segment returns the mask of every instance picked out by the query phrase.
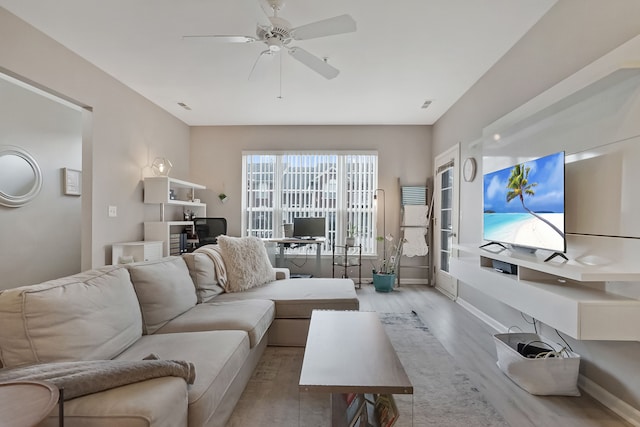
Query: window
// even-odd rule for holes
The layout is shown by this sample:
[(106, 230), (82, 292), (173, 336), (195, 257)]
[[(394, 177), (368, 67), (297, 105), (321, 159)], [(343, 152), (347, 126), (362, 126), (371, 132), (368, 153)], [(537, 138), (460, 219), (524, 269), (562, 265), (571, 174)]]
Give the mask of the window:
[(376, 249), (375, 232), (375, 208), (373, 197), (377, 184), (377, 152), (317, 152), (273, 153), (243, 152), (243, 184), (244, 192), (242, 202), (243, 213), (242, 224), (243, 234), (264, 238), (283, 237), (283, 223), (292, 223), (296, 217), (326, 217), (326, 241), (322, 253), (330, 253), (333, 242), (344, 244), (349, 226), (357, 230), (357, 242), (363, 246), (362, 254), (375, 254)]

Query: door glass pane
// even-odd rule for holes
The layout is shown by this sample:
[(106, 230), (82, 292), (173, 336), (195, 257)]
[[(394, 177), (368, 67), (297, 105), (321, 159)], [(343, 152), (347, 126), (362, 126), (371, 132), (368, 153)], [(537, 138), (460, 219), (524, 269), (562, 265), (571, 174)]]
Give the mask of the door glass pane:
[(444, 189), (443, 187), (442, 194), (442, 209), (451, 209), (452, 193), (452, 188), (448, 188)]
[(441, 211), (441, 215), (442, 229), (452, 230), (452, 213), (451, 209), (444, 209)]
[(442, 189), (449, 188), (453, 187), (453, 177), (452, 168), (449, 168), (442, 173), (442, 182), (441, 180), (442, 185)]
[(451, 209), (451, 196), (453, 192), (453, 188), (443, 188), (442, 191), (442, 209)]
[(440, 216), (441, 220), (440, 225), (440, 262), (440, 271), (449, 272), (449, 260), (453, 240), (452, 235), (452, 217), (453, 195), (453, 168), (449, 168), (441, 174), (441, 203)]
[(441, 270), (447, 272), (449, 271), (449, 255), (448, 253), (443, 251), (442, 253), (441, 251), (441, 263), (440, 261), (441, 266)]
[(444, 253), (445, 252), (449, 251), (450, 247), (450, 236), (450, 232), (447, 230), (442, 230), (441, 233), (441, 249)]

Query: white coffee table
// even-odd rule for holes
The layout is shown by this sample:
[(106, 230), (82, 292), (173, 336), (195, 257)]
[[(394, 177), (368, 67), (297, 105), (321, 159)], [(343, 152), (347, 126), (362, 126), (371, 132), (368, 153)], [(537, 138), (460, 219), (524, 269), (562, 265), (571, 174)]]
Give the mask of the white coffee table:
[(312, 314), (299, 383), (299, 391), (304, 392), (321, 392), (330, 393), (332, 397), (332, 426), (348, 426), (344, 412), (346, 406), (343, 395), (347, 393), (366, 394), (413, 394), (413, 387), (376, 313), (372, 312), (314, 310)]

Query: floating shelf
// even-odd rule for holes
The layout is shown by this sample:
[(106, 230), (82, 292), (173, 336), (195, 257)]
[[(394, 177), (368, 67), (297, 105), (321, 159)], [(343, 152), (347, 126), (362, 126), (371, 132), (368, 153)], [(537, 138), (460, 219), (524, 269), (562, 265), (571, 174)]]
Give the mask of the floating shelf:
[[(563, 263), (552, 261), (545, 263), (543, 255), (527, 254), (506, 250), (499, 253), (481, 249), (477, 245), (454, 245), (462, 256), (451, 258), (450, 271), (453, 276), (487, 295), (577, 339), (586, 340), (640, 341), (640, 330), (636, 327), (640, 321), (640, 300), (630, 298), (607, 292), (604, 285), (604, 281), (635, 281), (640, 279), (638, 268), (633, 271), (621, 263), (608, 266), (582, 265), (573, 260)], [(517, 274), (504, 274), (493, 269), (493, 259), (519, 266)], [(626, 269), (619, 272), (622, 265)]]
[[(182, 218), (186, 208), (194, 208), (197, 217), (206, 217), (206, 203), (190, 201), (195, 195), (195, 190), (202, 190), (207, 188), (205, 186), (169, 177), (148, 177), (144, 179), (144, 204), (158, 204), (160, 208), (160, 221), (150, 221), (144, 222), (144, 232), (145, 240), (153, 240), (162, 241), (163, 245), (163, 256), (167, 256), (171, 253), (170, 248), (170, 234), (181, 232), (187, 227), (194, 227), (193, 221), (175, 220), (165, 220), (165, 206), (183, 207), (182, 212), (180, 212), (178, 218)], [(176, 209), (169, 213), (176, 220)], [(175, 199), (170, 198), (170, 193), (174, 193)]]

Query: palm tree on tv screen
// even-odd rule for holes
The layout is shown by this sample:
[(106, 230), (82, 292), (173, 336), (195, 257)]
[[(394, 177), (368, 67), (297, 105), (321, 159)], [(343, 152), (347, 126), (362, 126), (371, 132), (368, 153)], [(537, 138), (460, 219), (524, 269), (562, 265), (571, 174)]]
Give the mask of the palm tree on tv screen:
[(518, 197), (522, 204), (523, 208), (530, 214), (539, 219), (549, 226), (564, 238), (564, 233), (549, 221), (531, 210), (525, 205), (524, 196), (534, 196), (535, 192), (533, 189), (538, 183), (529, 183), (528, 178), (531, 167), (526, 167), (522, 164), (517, 164), (511, 171), (507, 186), (509, 190), (507, 193), (507, 203)]

